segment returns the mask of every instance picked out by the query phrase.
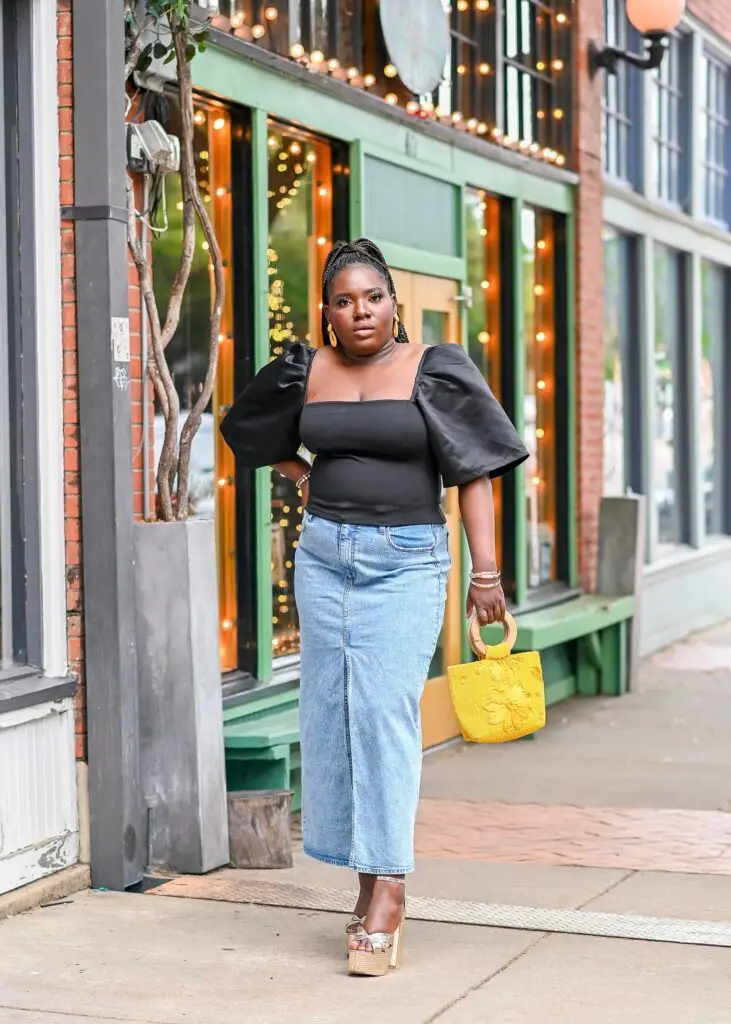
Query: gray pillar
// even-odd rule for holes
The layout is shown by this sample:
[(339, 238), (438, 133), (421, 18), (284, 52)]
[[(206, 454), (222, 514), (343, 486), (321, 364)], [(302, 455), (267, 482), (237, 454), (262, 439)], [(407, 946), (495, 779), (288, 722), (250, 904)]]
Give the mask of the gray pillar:
[(122, 0), (73, 0), (74, 63), (75, 197), (78, 206), (64, 213), (76, 220), (76, 269), (81, 448), (86, 677), (91, 828), (92, 885), (121, 890), (140, 880), (145, 857), (146, 835), (140, 785), (137, 658), (135, 640), (132, 467), (129, 376), (128, 332), (128, 275), (126, 233), (124, 92), (124, 25)]

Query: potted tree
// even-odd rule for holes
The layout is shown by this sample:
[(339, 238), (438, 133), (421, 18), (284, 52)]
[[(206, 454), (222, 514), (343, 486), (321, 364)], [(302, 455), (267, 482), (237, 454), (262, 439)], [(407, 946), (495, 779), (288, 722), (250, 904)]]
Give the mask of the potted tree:
[[(214, 522), (189, 519), (192, 444), (212, 398), (216, 375), (225, 278), (221, 249), (197, 180), (194, 145), (194, 102), (190, 62), (206, 44), (207, 26), (193, 21), (190, 0), (125, 0), (126, 58), (128, 117), (138, 119), (133, 79), (154, 65), (174, 67), (179, 111), (179, 170), (182, 208), (182, 229), (175, 273), (163, 296), (154, 286), (151, 248), (147, 236), (149, 170), (128, 177), (128, 248), (137, 271), (148, 328), (147, 370), (163, 427), (156, 471), (156, 507), (154, 515), (135, 525), (136, 606), (140, 696), (140, 732), (143, 781), (149, 810), (149, 863), (187, 872), (205, 872), (229, 861), (225, 771), (221, 707), (217, 576)], [(197, 230), (204, 234), (211, 271), (212, 300), (206, 328), (204, 368), (189, 413), (182, 419), (180, 399), (168, 359), (168, 347), (175, 336), (195, 254)], [(151, 401), (149, 384), (143, 390), (143, 401)]]

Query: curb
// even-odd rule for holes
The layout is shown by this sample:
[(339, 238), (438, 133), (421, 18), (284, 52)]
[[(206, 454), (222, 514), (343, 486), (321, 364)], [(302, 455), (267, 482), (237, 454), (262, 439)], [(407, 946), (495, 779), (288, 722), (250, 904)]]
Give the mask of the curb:
[(38, 908), (44, 905), (90, 887), (90, 867), (84, 863), (60, 871), (13, 891), (0, 896), (0, 920)]

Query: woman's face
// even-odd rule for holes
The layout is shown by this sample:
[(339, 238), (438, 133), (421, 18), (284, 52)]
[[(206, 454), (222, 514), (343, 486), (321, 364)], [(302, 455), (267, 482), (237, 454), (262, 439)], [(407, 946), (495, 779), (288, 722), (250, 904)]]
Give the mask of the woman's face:
[(338, 272), (331, 281), (325, 313), (333, 328), (340, 344), (350, 355), (367, 356), (375, 354), (393, 337), (393, 324), (397, 309), (394, 301), (388, 290), (387, 282), (377, 270), (367, 265), (353, 264)]

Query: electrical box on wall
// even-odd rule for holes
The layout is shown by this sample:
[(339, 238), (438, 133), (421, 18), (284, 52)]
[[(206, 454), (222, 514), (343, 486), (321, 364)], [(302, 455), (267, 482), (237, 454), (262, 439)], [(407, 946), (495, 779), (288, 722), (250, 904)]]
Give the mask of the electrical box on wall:
[(159, 122), (152, 120), (127, 124), (127, 165), (130, 172), (142, 174), (159, 173), (165, 174), (178, 171), (180, 166), (180, 140), (175, 136), (167, 134)]

